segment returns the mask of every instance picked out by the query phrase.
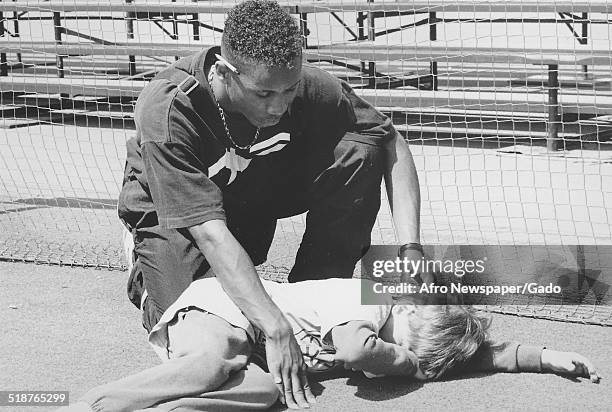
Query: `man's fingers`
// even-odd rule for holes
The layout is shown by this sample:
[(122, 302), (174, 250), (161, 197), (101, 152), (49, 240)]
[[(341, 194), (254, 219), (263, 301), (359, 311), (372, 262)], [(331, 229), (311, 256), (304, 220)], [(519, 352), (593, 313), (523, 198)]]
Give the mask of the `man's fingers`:
[(308, 368), (305, 363), (302, 363), (302, 367), (298, 370), (298, 375), (300, 379), (300, 386), (304, 391), (304, 396), (306, 397), (306, 401), (309, 405), (313, 405), (317, 402), (310, 388), (310, 383), (308, 383), (308, 376), (307, 372)]
[(316, 403), (316, 399), (313, 393), (312, 393), (310, 385), (307, 378), (306, 368), (305, 364), (304, 366), (300, 372), (300, 378), (302, 386), (303, 387), (306, 399), (309, 404), (314, 404)]
[(292, 389), (293, 398), (300, 408), (308, 408), (309, 404), (305, 396), (305, 392), (303, 386), (302, 380), (299, 375), (299, 368), (294, 368), (291, 375)]
[(281, 400), (289, 409), (309, 408), (311, 404), (317, 403), (312, 392), (306, 376), (306, 370), (305, 365), (301, 368), (297, 368), (289, 375), (285, 374), (286, 378), (284, 379), (276, 378), (275, 382), (281, 393)]
[(277, 375), (273, 377), (274, 381), (274, 382), (277, 387), (279, 391), (279, 399), (281, 403), (286, 405), (286, 399), (285, 401), (284, 390), (283, 381), (278, 372), (277, 371)]
[[(267, 356), (267, 361), (269, 373), (272, 375), (274, 383), (278, 389), (279, 393), (279, 399), (281, 403), (286, 404), (284, 396), (284, 390), (282, 382), (283, 382), (281, 372), (281, 367), (279, 362), (272, 356)], [(273, 352), (266, 350), (267, 353), (272, 354)]]
[(283, 373), (283, 382), (282, 382), (285, 401), (286, 406), (291, 409), (298, 409), (299, 407), (295, 400), (293, 395), (292, 382), (291, 377), (287, 368), (284, 368)]

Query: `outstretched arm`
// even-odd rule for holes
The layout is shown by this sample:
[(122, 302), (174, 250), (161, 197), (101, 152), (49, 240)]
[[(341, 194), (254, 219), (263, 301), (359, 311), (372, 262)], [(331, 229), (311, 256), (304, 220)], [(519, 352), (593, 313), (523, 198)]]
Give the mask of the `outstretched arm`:
[(336, 348), (335, 360), (343, 362), (346, 369), (362, 370), (372, 375), (389, 375), (414, 376), (418, 368), (418, 361), (413, 352), (399, 345), (386, 342), (379, 338), (368, 321), (350, 321), (345, 324), (334, 327), (331, 332), (333, 343)]
[(531, 372), (556, 373), (587, 377), (593, 382), (599, 382), (599, 377), (594, 366), (590, 360), (579, 354), (572, 352), (564, 352), (556, 351), (537, 346), (523, 345), (513, 342), (505, 342), (499, 343), (485, 342), (461, 371), (468, 372), (484, 371), (501, 372)]
[(515, 342), (507, 342), (495, 343), (488, 341), (481, 345), (479, 349), (465, 366), (465, 371), (485, 371), (508, 372), (541, 372), (541, 355), (543, 347), (525, 345), (521, 345)]

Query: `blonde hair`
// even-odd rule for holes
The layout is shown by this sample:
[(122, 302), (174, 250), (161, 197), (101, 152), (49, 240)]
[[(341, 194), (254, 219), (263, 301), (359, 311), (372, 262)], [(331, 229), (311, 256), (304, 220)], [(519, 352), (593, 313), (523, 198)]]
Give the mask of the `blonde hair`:
[(470, 306), (460, 305), (425, 305), (416, 307), (416, 316), (410, 318), (408, 328), (409, 337), (406, 341), (419, 360), (419, 367), (425, 375), (433, 379), (438, 379), (459, 365), (469, 360), (486, 339), (490, 320), (484, 313)]

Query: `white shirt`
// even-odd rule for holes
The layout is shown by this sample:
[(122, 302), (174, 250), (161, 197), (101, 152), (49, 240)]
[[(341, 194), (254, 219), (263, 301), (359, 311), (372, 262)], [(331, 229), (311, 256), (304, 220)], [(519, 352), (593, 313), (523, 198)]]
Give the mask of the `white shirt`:
[[(320, 349), (324, 349), (326, 337), (333, 327), (355, 319), (369, 322), (373, 330), (378, 334), (390, 315), (392, 303), (390, 299), (383, 305), (361, 305), (361, 279), (327, 279), (292, 283), (280, 283), (262, 280), (263, 285), (272, 299), (284, 314), (292, 327), (297, 340), (305, 354), (310, 353), (315, 357), (319, 354)], [(164, 313), (160, 320), (153, 328), (149, 336), (149, 342), (161, 359), (168, 359), (168, 324), (180, 310), (190, 307), (196, 307), (214, 314), (224, 319), (234, 326), (243, 328), (255, 343), (257, 340), (256, 332), (251, 324), (225, 292), (216, 278), (207, 278), (194, 281), (183, 293)], [(320, 348), (313, 351), (312, 342)], [(307, 349), (304, 345), (310, 345)]]

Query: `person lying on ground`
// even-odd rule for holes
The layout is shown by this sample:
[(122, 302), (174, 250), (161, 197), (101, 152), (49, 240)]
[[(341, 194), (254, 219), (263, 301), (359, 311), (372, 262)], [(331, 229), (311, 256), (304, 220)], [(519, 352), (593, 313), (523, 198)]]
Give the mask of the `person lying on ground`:
[[(313, 373), (342, 368), (361, 371), (368, 377), (403, 376), (409, 379), (438, 380), (447, 376), (476, 371), (557, 373), (586, 377), (597, 383), (599, 377), (591, 361), (579, 354), (511, 342), (495, 343), (487, 338), (489, 318), (471, 306), (457, 305), (415, 305), (403, 297), (394, 301), (390, 296), (384, 305), (361, 305), (362, 279), (329, 279), (302, 282), (291, 284), (261, 280), (267, 292), (291, 324), (309, 370)], [(149, 342), (164, 362), (160, 365), (89, 391), (78, 404), (73, 405), (68, 411), (132, 411), (145, 408), (149, 411), (187, 410), (200, 411), (260, 410), (270, 408), (281, 396), (271, 376), (265, 370), (263, 334), (242, 313), (223, 291), (221, 283), (214, 277), (194, 281), (179, 298), (163, 315), (149, 335)]]

